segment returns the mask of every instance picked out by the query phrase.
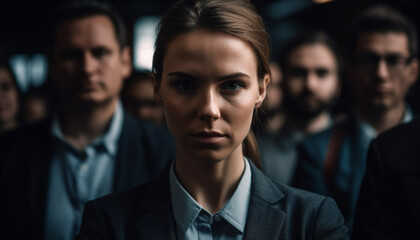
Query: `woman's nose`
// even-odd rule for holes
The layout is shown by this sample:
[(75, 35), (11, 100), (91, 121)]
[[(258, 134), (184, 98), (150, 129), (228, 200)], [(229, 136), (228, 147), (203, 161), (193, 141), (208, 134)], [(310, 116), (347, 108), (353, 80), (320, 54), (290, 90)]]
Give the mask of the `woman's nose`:
[(218, 95), (216, 91), (214, 90), (206, 90), (205, 92), (201, 93), (201, 96), (199, 96), (198, 111), (198, 116), (201, 120), (208, 121), (212, 121), (216, 120), (221, 117), (220, 116), (220, 100), (218, 99)]

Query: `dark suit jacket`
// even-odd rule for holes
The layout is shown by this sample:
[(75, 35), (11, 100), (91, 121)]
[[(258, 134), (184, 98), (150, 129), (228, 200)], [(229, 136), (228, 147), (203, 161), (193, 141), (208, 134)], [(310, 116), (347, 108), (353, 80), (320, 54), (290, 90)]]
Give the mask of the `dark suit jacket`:
[[(337, 124), (330, 128), (313, 135), (307, 137), (298, 147), (299, 153), (299, 157), (295, 175), (292, 185), (295, 187), (300, 188), (323, 195), (333, 197), (345, 218), (347, 226), (351, 227), (354, 219), (354, 213), (357, 202), (358, 194), (365, 169), (365, 161), (368, 146), (363, 146), (355, 118), (349, 118)], [(326, 183), (324, 168), (328, 147), (334, 131), (342, 131), (343, 137), (338, 149), (338, 153), (336, 157), (337, 165), (330, 184)]]
[[(0, 184), (0, 239), (43, 239), (47, 192), (51, 159), (54, 142), (51, 132), (51, 121), (47, 120), (38, 124), (31, 126), (0, 136), (0, 175), (1, 179)], [(173, 160), (175, 156), (175, 147), (174, 142), (168, 131), (136, 119), (125, 113), (122, 132), (119, 141), (114, 180), (114, 191), (118, 192), (146, 182), (157, 175), (169, 161)]]
[[(335, 203), (332, 199), (279, 184), (275, 184), (264, 175), (251, 163), (252, 179), (250, 204), (245, 228), (244, 239), (347, 239), (347, 229), (344, 224), (344, 220)], [(176, 239), (176, 225), (172, 210), (169, 186), (169, 166), (165, 171), (154, 181), (122, 193), (110, 195), (87, 203), (85, 209), (79, 240), (96, 239), (116, 239), (120, 240), (139, 239)]]
[(352, 239), (420, 239), (420, 125), (420, 118), (410, 123), (398, 127), (384, 133), (372, 142), (369, 149), (366, 173), (362, 184), (357, 207)]

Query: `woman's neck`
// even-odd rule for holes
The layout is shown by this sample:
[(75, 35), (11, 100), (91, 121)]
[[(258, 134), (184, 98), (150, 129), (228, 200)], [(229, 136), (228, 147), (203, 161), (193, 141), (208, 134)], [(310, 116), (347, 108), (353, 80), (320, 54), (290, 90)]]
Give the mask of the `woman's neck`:
[(226, 159), (210, 161), (206, 161), (199, 159), (195, 159), (182, 153), (182, 151), (178, 154), (175, 163), (175, 172), (179, 181), (189, 194), (205, 209), (211, 213), (214, 214), (220, 211), (233, 194), (236, 188), (239, 183), (245, 168), (242, 151), (242, 146), (238, 146)]

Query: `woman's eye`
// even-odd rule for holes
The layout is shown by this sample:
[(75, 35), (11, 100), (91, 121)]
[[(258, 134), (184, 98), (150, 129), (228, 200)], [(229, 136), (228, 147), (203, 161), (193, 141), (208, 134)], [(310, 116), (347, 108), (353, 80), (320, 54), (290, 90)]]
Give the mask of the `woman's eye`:
[(228, 81), (223, 84), (223, 89), (230, 91), (236, 91), (240, 89), (241, 88), (243, 88), (243, 84), (237, 81)]
[(195, 90), (196, 86), (194, 82), (189, 80), (175, 80), (172, 84), (172, 86), (176, 88), (177, 90), (184, 91), (191, 91)]

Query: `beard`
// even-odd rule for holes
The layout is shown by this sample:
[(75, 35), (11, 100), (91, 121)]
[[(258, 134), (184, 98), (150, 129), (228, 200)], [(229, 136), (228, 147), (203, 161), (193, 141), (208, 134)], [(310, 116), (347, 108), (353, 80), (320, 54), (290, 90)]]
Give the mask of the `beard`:
[(325, 111), (329, 111), (333, 108), (337, 101), (337, 97), (334, 95), (327, 99), (321, 99), (309, 91), (304, 91), (301, 95), (297, 96), (291, 96), (285, 92), (285, 106), (289, 114), (291, 114), (300, 119), (305, 120), (309, 120), (318, 116)]

